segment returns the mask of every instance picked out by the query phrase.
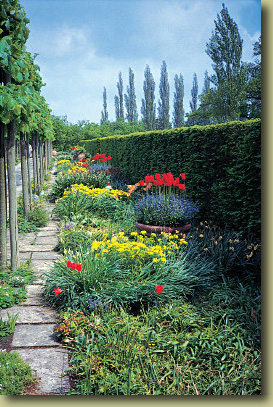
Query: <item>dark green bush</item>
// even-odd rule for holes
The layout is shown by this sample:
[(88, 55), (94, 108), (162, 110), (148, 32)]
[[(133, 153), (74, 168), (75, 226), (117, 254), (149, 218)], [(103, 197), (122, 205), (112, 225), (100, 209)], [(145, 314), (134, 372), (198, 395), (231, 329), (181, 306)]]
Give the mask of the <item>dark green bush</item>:
[(239, 121), (207, 126), (193, 126), (161, 131), (153, 131), (122, 136), (115, 136), (87, 141), (83, 142), (90, 155), (100, 152), (105, 151), (112, 156), (112, 165), (119, 167), (124, 176), (137, 182), (148, 174), (171, 172), (177, 177), (182, 172), (186, 172), (186, 189), (192, 200), (200, 202), (199, 219), (211, 219), (221, 226), (226, 225), (238, 231), (260, 234), (261, 212), (261, 119), (255, 119), (244, 122)]

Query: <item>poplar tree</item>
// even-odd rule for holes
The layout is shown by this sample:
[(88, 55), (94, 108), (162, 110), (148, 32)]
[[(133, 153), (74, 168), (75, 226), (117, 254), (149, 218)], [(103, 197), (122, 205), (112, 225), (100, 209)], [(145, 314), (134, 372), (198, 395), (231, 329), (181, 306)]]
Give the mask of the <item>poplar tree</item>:
[(163, 61), (161, 68), (161, 75), (160, 79), (159, 92), (160, 98), (158, 102), (159, 106), (158, 107), (158, 111), (159, 125), (161, 129), (168, 129), (170, 126), (170, 118), (169, 111), (170, 107), (169, 104), (170, 94), (168, 76), (167, 70), (167, 66), (165, 61)]
[(134, 80), (134, 74), (131, 68), (129, 68), (129, 86), (127, 86), (127, 94), (124, 95), (125, 99), (125, 106), (127, 111), (126, 118), (128, 122), (133, 122), (138, 120), (137, 106), (136, 102), (136, 98)]
[(216, 88), (213, 91), (213, 107), (218, 121), (225, 121), (238, 119), (240, 116), (240, 105), (245, 98), (245, 94), (244, 90), (245, 84), (245, 73), (241, 62), (243, 41), (239, 33), (238, 26), (230, 16), (226, 7), (222, 3), (222, 9), (216, 20), (214, 20), (215, 28), (209, 41), (206, 45), (206, 52), (212, 60), (212, 66), (215, 72), (210, 78), (210, 80)]
[(184, 125), (184, 108), (183, 104), (184, 94), (184, 86), (183, 75), (182, 77), (181, 73), (179, 77), (176, 73), (174, 80), (175, 87), (174, 98), (173, 122), (174, 127), (180, 127)]
[(119, 98), (116, 94), (114, 99), (115, 107), (115, 111), (116, 121), (118, 122), (120, 118), (120, 109)]
[(106, 89), (104, 86), (103, 95), (103, 110), (101, 112), (101, 124), (102, 124), (108, 121), (108, 117), (107, 104), (107, 96)]
[(142, 98), (142, 105), (141, 109), (142, 119), (145, 126), (147, 130), (151, 130), (155, 128), (156, 107), (155, 102), (155, 84), (153, 76), (150, 69), (149, 65), (146, 65), (146, 67), (144, 73), (144, 81), (143, 86), (144, 94), (144, 98)]
[(119, 79), (117, 83), (118, 94), (119, 108), (119, 118), (120, 120), (124, 120), (124, 111), (123, 94), (123, 84), (122, 75), (120, 71), (119, 75)]
[(190, 106), (191, 110), (192, 113), (197, 110), (198, 92), (198, 82), (196, 73), (194, 73), (193, 78), (193, 83), (191, 93), (192, 98), (190, 102)]

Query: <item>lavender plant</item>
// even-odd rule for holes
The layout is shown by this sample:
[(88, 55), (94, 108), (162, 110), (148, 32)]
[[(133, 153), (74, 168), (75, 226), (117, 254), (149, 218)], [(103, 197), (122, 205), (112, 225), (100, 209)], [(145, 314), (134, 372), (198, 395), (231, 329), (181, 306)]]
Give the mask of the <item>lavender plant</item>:
[(166, 195), (153, 195), (147, 195), (140, 198), (135, 202), (134, 211), (135, 216), (138, 222), (150, 225), (159, 226), (166, 225), (175, 227), (176, 226), (180, 226), (191, 222), (199, 211), (195, 203), (184, 197), (180, 197), (176, 194)]

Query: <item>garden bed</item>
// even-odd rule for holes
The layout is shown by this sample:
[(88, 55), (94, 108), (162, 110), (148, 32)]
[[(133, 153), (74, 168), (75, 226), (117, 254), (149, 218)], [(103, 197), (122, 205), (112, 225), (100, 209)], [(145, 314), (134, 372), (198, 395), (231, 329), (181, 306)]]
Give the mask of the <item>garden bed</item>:
[(254, 395), (261, 394), (260, 289), (260, 243), (243, 238), (230, 230), (223, 230), (206, 221), (193, 225), (187, 236), (178, 233), (157, 235), (152, 232), (149, 238), (144, 232), (136, 233), (135, 203), (142, 192), (119, 189), (121, 179), (119, 174), (118, 185), (108, 168), (99, 167), (89, 163), (83, 169), (73, 161), (72, 156), (66, 155), (66, 162), (59, 162), (57, 183), (52, 192), (52, 199), (56, 200), (55, 212), (60, 217), (58, 250), (63, 254), (46, 277), (45, 297), (60, 312), (55, 334), (70, 351), (70, 378), (73, 383), (71, 394), (88, 395)]

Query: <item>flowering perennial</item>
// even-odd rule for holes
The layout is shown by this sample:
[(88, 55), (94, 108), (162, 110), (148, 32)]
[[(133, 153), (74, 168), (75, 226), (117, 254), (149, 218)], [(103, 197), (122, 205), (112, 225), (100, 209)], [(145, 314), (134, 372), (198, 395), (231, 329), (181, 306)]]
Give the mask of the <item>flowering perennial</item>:
[(64, 192), (63, 196), (60, 200), (67, 196), (71, 194), (83, 194), (92, 198), (96, 198), (102, 195), (104, 195), (112, 197), (118, 200), (118, 199), (129, 195), (125, 192), (121, 190), (117, 190), (105, 188), (94, 188), (90, 187), (90, 188), (82, 184), (74, 184), (69, 188), (67, 188)]
[[(174, 178), (173, 174), (170, 172), (162, 174), (157, 173), (154, 175), (147, 175), (144, 180), (140, 180), (139, 182), (134, 185), (128, 185), (130, 195), (138, 186), (142, 186), (145, 191), (149, 190), (153, 186), (157, 187), (161, 187), (162, 186), (166, 191), (166, 188), (169, 188), (173, 186), (178, 188), (180, 190), (185, 190), (185, 184), (181, 184), (179, 177)], [(180, 176), (182, 180), (186, 179), (185, 173), (181, 173)]]
[(104, 154), (96, 154), (96, 156), (92, 157), (92, 160), (95, 161), (103, 162), (104, 163), (111, 160), (113, 158), (110, 155), (106, 157), (106, 155)]

